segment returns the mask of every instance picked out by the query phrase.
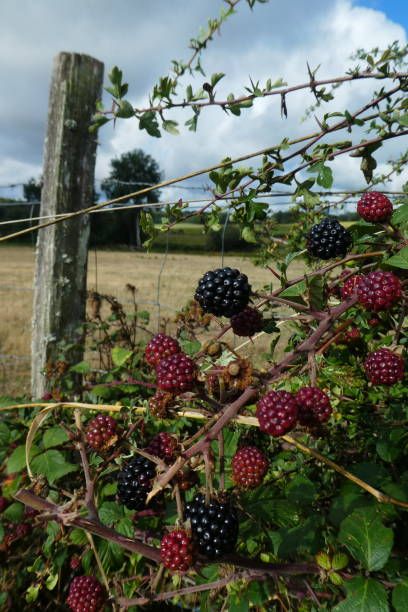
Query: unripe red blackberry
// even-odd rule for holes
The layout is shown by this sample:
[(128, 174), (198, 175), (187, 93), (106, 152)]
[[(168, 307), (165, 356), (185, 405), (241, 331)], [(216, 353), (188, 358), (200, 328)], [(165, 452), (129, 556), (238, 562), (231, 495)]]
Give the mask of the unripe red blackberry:
[(145, 359), (151, 366), (156, 367), (162, 359), (180, 352), (181, 350), (180, 346), (177, 340), (162, 333), (157, 333), (150, 341), (147, 345), (145, 351)]
[(108, 415), (104, 414), (99, 414), (87, 424), (86, 439), (87, 442), (90, 447), (97, 451), (103, 451), (115, 444), (118, 438), (117, 431), (117, 423), (115, 419)]
[(343, 300), (347, 299), (357, 292), (358, 285), (363, 276), (364, 275), (356, 274), (347, 279), (344, 283), (341, 289), (341, 296)]
[(263, 317), (261, 312), (254, 308), (248, 306), (242, 310), (242, 311), (231, 317), (230, 321), (233, 332), (239, 336), (246, 336), (250, 337), (262, 330), (263, 326)]
[(176, 454), (178, 443), (177, 439), (173, 436), (166, 432), (161, 432), (154, 436), (151, 440), (146, 448), (145, 447), (146, 452), (161, 459), (167, 463), (171, 463), (174, 459)]
[(247, 489), (256, 488), (261, 484), (267, 471), (269, 466), (269, 462), (263, 453), (256, 447), (247, 446), (239, 449), (234, 456), (232, 460), (232, 478), (237, 486)]
[(377, 317), (371, 317), (368, 321), (368, 325), (371, 327), (377, 327), (381, 322), (379, 318)]
[(257, 406), (256, 415), (259, 421), (261, 431), (263, 431), (275, 437), (283, 435), (295, 427), (298, 415), (298, 409), (294, 397), (289, 393), (285, 391), (271, 391), (257, 402)]
[(204, 312), (211, 313), (217, 316), (221, 316), (230, 317), (242, 311), (248, 304), (251, 291), (251, 287), (245, 274), (241, 274), (239, 270), (226, 267), (225, 268), (208, 271), (199, 281), (194, 297), (200, 305)]
[(165, 391), (157, 390), (154, 396), (149, 399), (149, 407), (151, 412), (153, 416), (160, 418), (164, 418), (167, 414), (168, 409), (174, 402), (174, 395)]
[(345, 228), (335, 219), (328, 217), (312, 227), (308, 235), (307, 243), (307, 247), (309, 255), (325, 260), (339, 256), (344, 257), (352, 244), (352, 238), (350, 232)]
[(229, 502), (222, 502), (212, 498), (207, 506), (205, 502), (205, 498), (202, 494), (198, 494), (192, 501), (186, 504), (185, 509), (185, 517), (190, 520), (192, 533), (193, 542), (197, 544), (199, 552), (211, 559), (215, 559), (234, 551), (238, 535), (239, 528), (237, 514), (233, 505)]
[(9, 504), (8, 500), (5, 497), (1, 496), (0, 497), (0, 513), (1, 513), (6, 509)]
[(67, 604), (73, 612), (101, 612), (106, 601), (106, 594), (105, 590), (98, 580), (92, 576), (77, 576), (71, 581), (67, 600)]
[(160, 549), (161, 561), (166, 568), (174, 572), (186, 572), (193, 565), (193, 546), (191, 537), (185, 530), (179, 529), (171, 532), (162, 537)]
[(298, 407), (298, 412), (299, 422), (304, 425), (315, 425), (323, 423), (329, 419), (332, 412), (332, 409), (329, 397), (320, 389), (316, 387), (303, 387), (295, 394), (295, 400)]
[(74, 571), (78, 569), (79, 568), (81, 564), (81, 560), (79, 556), (77, 555), (73, 555), (70, 560), (69, 566), (70, 564), (70, 569)]
[(364, 367), (368, 380), (375, 385), (392, 385), (403, 379), (404, 375), (404, 361), (402, 357), (386, 348), (381, 348), (368, 355), (364, 363)]
[(402, 286), (400, 280), (393, 272), (378, 270), (364, 275), (358, 284), (357, 289), (358, 301), (368, 310), (375, 312), (389, 309), (402, 297)]
[(378, 192), (372, 191), (363, 194), (357, 205), (357, 211), (360, 217), (366, 221), (375, 223), (388, 221), (391, 216), (393, 211), (393, 206), (388, 197)]
[(177, 353), (160, 361), (156, 369), (157, 375), (157, 381), (158, 387), (162, 390), (175, 393), (183, 393), (192, 389), (196, 380), (197, 372), (197, 366), (193, 360), (183, 353)]
[(361, 339), (361, 333), (358, 327), (353, 326), (351, 327), (345, 331), (344, 336), (346, 344), (347, 343), (352, 343), (357, 341)]
[(132, 510), (143, 510), (146, 506), (146, 498), (151, 489), (152, 482), (156, 475), (156, 465), (148, 459), (138, 454), (126, 464), (119, 473), (117, 478), (118, 482), (118, 487), (117, 491), (119, 500), (128, 508)]

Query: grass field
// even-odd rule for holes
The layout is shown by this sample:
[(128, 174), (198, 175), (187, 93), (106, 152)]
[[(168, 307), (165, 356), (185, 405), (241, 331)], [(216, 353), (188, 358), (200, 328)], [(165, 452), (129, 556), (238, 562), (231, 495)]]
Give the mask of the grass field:
[[(152, 312), (152, 326), (157, 326), (157, 305), (158, 278), (161, 269), (160, 293), (161, 311), (162, 316), (170, 317), (191, 298), (198, 279), (206, 270), (221, 266), (221, 259), (219, 255), (193, 255), (169, 254), (165, 260), (163, 255), (155, 253), (149, 254), (125, 251), (89, 251), (88, 286), (91, 290), (97, 288), (99, 292), (112, 294), (122, 302), (130, 299), (125, 287), (126, 283), (132, 283), (137, 289), (137, 300), (142, 308)], [(29, 391), (29, 361), (31, 334), (32, 292), (35, 253), (33, 247), (13, 246), (0, 246), (0, 295), (2, 315), (0, 325), (0, 394), (21, 394)], [(236, 267), (247, 274), (255, 290), (270, 282), (277, 283), (269, 271), (254, 266), (250, 258), (246, 257), (230, 256), (226, 253), (223, 264)], [(293, 275), (299, 274), (301, 264), (293, 263)]]

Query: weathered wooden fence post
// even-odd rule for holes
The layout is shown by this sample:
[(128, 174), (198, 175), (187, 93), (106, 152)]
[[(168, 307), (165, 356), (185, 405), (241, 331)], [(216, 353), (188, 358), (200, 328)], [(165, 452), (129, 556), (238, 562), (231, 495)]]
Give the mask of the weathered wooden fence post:
[[(73, 212), (90, 205), (93, 194), (96, 147), (96, 136), (88, 131), (97, 100), (101, 97), (104, 66), (100, 61), (86, 55), (62, 52), (55, 58), (49, 98), (48, 124), (44, 152), (43, 185), (41, 203), (41, 215), (54, 215)], [(38, 398), (44, 394), (46, 381), (43, 372), (47, 364), (54, 361), (58, 345), (62, 340), (73, 344), (78, 338), (78, 328), (85, 316), (86, 296), (87, 260), (89, 233), (89, 217), (85, 215), (39, 230), (37, 244), (32, 326), (32, 363), (31, 392), (33, 397)], [(81, 358), (81, 352), (76, 351), (75, 358)]]

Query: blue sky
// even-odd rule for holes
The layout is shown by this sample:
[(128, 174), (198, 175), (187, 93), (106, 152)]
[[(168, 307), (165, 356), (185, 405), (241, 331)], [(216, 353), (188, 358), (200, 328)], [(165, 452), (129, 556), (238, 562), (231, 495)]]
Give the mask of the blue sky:
[(390, 19), (399, 23), (408, 29), (408, 0), (359, 0), (354, 4), (361, 6), (384, 12)]

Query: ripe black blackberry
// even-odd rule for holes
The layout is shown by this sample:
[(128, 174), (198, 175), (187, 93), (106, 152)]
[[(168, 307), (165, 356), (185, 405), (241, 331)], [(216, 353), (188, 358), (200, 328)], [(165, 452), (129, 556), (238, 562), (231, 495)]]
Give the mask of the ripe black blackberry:
[(307, 247), (309, 254), (320, 259), (326, 260), (340, 256), (344, 257), (352, 244), (352, 238), (350, 232), (345, 228), (335, 219), (327, 217), (318, 224), (314, 225), (308, 234)]
[(90, 447), (97, 451), (103, 451), (115, 444), (118, 438), (117, 431), (117, 423), (115, 419), (108, 415), (103, 414), (99, 414), (87, 424), (86, 439), (87, 442)]
[(250, 337), (262, 330), (263, 326), (263, 317), (261, 312), (254, 308), (248, 306), (237, 314), (232, 316), (230, 320), (231, 326), (234, 333), (239, 336)]
[(147, 345), (145, 351), (145, 359), (151, 366), (156, 367), (161, 360), (174, 354), (181, 352), (180, 346), (177, 340), (162, 333), (157, 333), (150, 341)]
[(193, 540), (196, 544), (200, 553), (211, 559), (221, 558), (224, 554), (233, 552), (237, 541), (239, 526), (236, 510), (230, 502), (223, 502), (213, 499), (206, 505), (204, 495), (198, 494), (192, 501), (186, 504), (185, 509), (185, 517), (190, 520)]
[(368, 310), (375, 312), (389, 309), (402, 297), (402, 286), (398, 277), (393, 272), (387, 271), (377, 270), (369, 273), (361, 278), (357, 286), (358, 301)]
[(71, 581), (68, 598), (66, 603), (73, 612), (101, 612), (106, 601), (106, 592), (104, 588), (96, 578), (92, 576), (77, 576)]
[(344, 300), (350, 297), (356, 293), (359, 283), (364, 275), (356, 274), (347, 279), (344, 283), (341, 289), (341, 296)]
[(178, 443), (177, 439), (173, 436), (166, 432), (161, 432), (154, 436), (151, 440), (146, 448), (145, 447), (146, 452), (161, 459), (167, 463), (171, 463), (175, 459), (176, 451), (178, 447)]
[(118, 487), (117, 491), (119, 500), (128, 508), (132, 510), (140, 510), (146, 507), (146, 498), (151, 489), (152, 481), (156, 475), (156, 465), (151, 461), (143, 456), (137, 455), (126, 464), (119, 473), (117, 479), (118, 483)]
[(158, 386), (161, 390), (174, 393), (183, 393), (192, 389), (196, 380), (197, 372), (197, 367), (194, 361), (184, 354), (180, 352), (161, 360), (156, 369)]
[(275, 437), (283, 435), (295, 427), (298, 416), (298, 409), (294, 397), (289, 393), (285, 391), (271, 391), (259, 400), (257, 404), (256, 417), (258, 418), (261, 430)]
[(404, 359), (399, 355), (386, 348), (381, 348), (368, 355), (364, 363), (364, 368), (367, 376), (371, 383), (375, 385), (392, 385), (403, 379), (404, 375)]
[(378, 192), (366, 192), (357, 203), (357, 211), (361, 218), (368, 222), (376, 223), (388, 221), (391, 216), (393, 211), (393, 206), (388, 197)]
[(317, 425), (325, 422), (329, 419), (332, 412), (332, 408), (329, 397), (318, 387), (303, 387), (295, 394), (295, 400), (298, 407), (298, 414), (299, 422), (304, 425)]
[(193, 563), (193, 546), (191, 537), (185, 530), (179, 529), (164, 535), (161, 541), (160, 551), (161, 561), (166, 568), (174, 572), (187, 572)]
[(212, 313), (217, 316), (231, 317), (242, 311), (248, 304), (251, 291), (251, 287), (245, 274), (241, 274), (239, 270), (227, 267), (212, 271), (208, 271), (199, 281), (195, 294), (195, 298), (200, 305), (204, 312)]
[(262, 452), (256, 447), (250, 446), (246, 446), (240, 448), (233, 457), (232, 462), (232, 478), (236, 485), (245, 489), (250, 489), (258, 487), (262, 482), (269, 466), (268, 460)]

